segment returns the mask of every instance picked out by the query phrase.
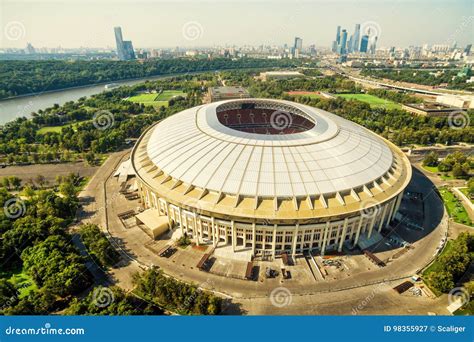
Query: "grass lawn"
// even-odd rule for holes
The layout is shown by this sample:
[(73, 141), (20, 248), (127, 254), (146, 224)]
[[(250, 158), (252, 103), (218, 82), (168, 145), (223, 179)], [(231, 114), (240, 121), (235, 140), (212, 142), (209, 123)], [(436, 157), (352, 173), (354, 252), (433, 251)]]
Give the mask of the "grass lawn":
[(445, 188), (440, 188), (439, 190), (450, 217), (456, 222), (470, 226), (472, 226), (472, 223), (465, 209), (459, 200), (455, 196), (452, 192)]
[(140, 103), (148, 106), (152, 106), (156, 108), (163, 107), (161, 106), (168, 107), (168, 101), (177, 96), (186, 96), (185, 92), (174, 90), (166, 90), (159, 94), (154, 93), (152, 94), (140, 94), (127, 98), (126, 100), (136, 103)]
[(37, 290), (37, 286), (31, 277), (25, 273), (20, 269), (12, 271), (6, 272), (0, 272), (0, 278), (7, 278), (9, 282), (13, 284), (18, 289), (19, 293), (19, 297), (20, 299), (27, 296), (32, 292)]
[(456, 179), (453, 175), (447, 172), (440, 172), (437, 166), (428, 166), (422, 165), (422, 168), (430, 172), (434, 173), (439, 174), (442, 179), (445, 180), (452, 180)]
[(130, 97), (126, 100), (136, 103), (144, 103), (142, 104), (152, 103), (156, 100), (157, 94), (155, 93), (153, 94), (141, 94)]
[(434, 173), (438, 173), (439, 171), (437, 166), (432, 166), (422, 165), (422, 168), (430, 172)]
[(156, 97), (157, 102), (158, 101), (168, 101), (174, 97), (179, 96), (186, 96), (186, 93), (176, 90), (165, 90), (160, 94)]
[(63, 125), (59, 126), (48, 126), (42, 127), (39, 129), (37, 133), (40, 134), (44, 134), (52, 132), (55, 133), (60, 133), (62, 128), (68, 127), (72, 127), (75, 131), (76, 126), (85, 122), (90, 121), (91, 120), (86, 120), (84, 121), (76, 122)]
[(368, 94), (336, 94), (336, 96), (341, 97), (348, 100), (352, 99), (367, 103), (371, 106), (374, 107), (390, 109), (401, 109), (401, 104), (388, 100), (384, 99)]

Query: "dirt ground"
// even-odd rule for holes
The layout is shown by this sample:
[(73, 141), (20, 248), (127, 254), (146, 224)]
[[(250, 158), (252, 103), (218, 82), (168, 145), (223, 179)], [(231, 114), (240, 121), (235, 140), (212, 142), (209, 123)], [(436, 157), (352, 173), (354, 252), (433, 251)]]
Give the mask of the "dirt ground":
[(45, 164), (41, 164), (18, 166), (8, 166), (4, 168), (0, 168), (0, 178), (7, 176), (16, 176), (20, 178), (23, 183), (34, 181), (38, 175), (44, 176), (49, 185), (55, 183), (56, 176), (65, 176), (71, 173), (79, 173), (80, 176), (91, 178), (99, 168), (99, 166), (91, 166), (87, 165), (83, 162), (73, 162), (71, 163)]

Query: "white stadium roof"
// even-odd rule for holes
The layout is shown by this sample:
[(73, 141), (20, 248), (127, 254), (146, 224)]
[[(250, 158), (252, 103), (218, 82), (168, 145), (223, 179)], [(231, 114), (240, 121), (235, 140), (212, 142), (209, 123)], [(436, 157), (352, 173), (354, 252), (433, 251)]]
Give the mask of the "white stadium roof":
[[(166, 119), (153, 127), (147, 145), (148, 156), (155, 165), (167, 175), (186, 184), (211, 191), (238, 196), (273, 197), (281, 198), (290, 197), (304, 197), (310, 195), (331, 194), (359, 189), (385, 176), (392, 167), (394, 158), (391, 149), (382, 139), (368, 130), (352, 122), (322, 110), (291, 102), (278, 100), (250, 99), (217, 102), (185, 110)], [(227, 127), (218, 120), (216, 112), (247, 103), (254, 103), (264, 109), (268, 109), (269, 114), (288, 111), (304, 117), (314, 123), (314, 127), (299, 133), (279, 135), (248, 133)]]

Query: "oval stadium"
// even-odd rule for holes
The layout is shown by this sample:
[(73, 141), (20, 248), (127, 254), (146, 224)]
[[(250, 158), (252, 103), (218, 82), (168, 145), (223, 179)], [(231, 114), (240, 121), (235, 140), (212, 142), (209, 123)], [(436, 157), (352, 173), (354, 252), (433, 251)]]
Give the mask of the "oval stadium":
[(206, 104), (182, 111), (157, 123), (144, 132), (133, 149), (131, 159), (143, 205), (166, 224), (166, 228), (188, 236), (197, 244), (212, 244), (216, 247), (227, 247), (234, 254), (241, 252), (257, 256), (275, 257), (283, 253), (293, 255), (309, 251), (323, 255), (329, 251), (343, 252), (361, 244), (369, 244), (394, 218), (412, 174), (410, 163), (400, 149), (390, 142), (357, 124), (325, 111), (293, 102), (268, 99), (236, 99)]

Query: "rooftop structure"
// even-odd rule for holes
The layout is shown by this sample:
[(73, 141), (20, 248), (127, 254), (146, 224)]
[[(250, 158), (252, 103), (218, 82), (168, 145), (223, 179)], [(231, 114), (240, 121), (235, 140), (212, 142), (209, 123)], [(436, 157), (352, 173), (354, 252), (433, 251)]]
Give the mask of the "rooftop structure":
[(212, 103), (185, 110), (158, 123), (143, 134), (132, 153), (132, 162), (145, 206), (167, 216), (171, 227), (177, 226), (194, 238), (197, 243), (211, 241), (215, 244), (231, 244), (234, 251), (251, 248), (253, 254), (270, 253), (274, 256), (284, 252), (293, 254), (307, 250), (316, 250), (323, 254), (329, 247), (341, 251), (344, 245), (356, 245), (363, 235), (368, 238), (389, 223), (396, 213), (405, 188), (411, 177), (411, 168), (407, 159), (396, 146), (357, 124), (322, 110), (287, 101), (264, 99), (240, 99)]

